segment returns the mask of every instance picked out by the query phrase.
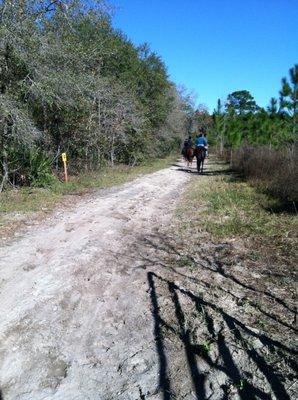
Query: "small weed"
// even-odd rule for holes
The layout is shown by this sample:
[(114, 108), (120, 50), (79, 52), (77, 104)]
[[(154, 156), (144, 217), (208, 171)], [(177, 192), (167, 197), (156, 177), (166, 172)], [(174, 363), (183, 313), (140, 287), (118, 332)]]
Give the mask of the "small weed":
[(238, 307), (239, 306), (246, 307), (250, 305), (250, 303), (249, 299), (245, 298), (241, 298), (243, 299), (239, 299), (237, 302)]
[(240, 379), (240, 382), (239, 382), (234, 385), (239, 391), (243, 390), (246, 384), (246, 380), (244, 379)]
[(204, 350), (205, 350), (206, 353), (209, 353), (211, 349), (211, 342), (207, 341), (204, 341), (202, 345)]
[(200, 346), (199, 344), (200, 353), (204, 355), (207, 355), (211, 350), (211, 346), (212, 342), (208, 340), (204, 340)]
[(178, 267), (192, 267), (193, 265), (193, 263), (189, 256), (181, 256), (183, 257), (179, 258), (178, 263)]
[(250, 258), (252, 261), (256, 261), (260, 260), (261, 256), (259, 252), (257, 251), (252, 250), (250, 254)]
[(267, 325), (266, 321), (262, 320), (263, 319), (258, 319), (257, 323), (259, 328), (262, 330), (265, 330)]

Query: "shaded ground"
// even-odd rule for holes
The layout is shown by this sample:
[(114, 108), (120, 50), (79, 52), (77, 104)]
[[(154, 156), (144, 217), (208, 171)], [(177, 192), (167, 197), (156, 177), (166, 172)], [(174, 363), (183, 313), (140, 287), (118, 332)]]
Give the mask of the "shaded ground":
[[(296, 365), (295, 360), (297, 353), (293, 345), (295, 337), (295, 309), (277, 296), (273, 292), (261, 291), (261, 297), (267, 299), (259, 302), (257, 285), (249, 285), (245, 277), (245, 271), (231, 272), (231, 268), (218, 260), (230, 245), (210, 245), (207, 256), (203, 256), (207, 248), (198, 248), (198, 255), (189, 259), (173, 245), (175, 237), (166, 238), (157, 234), (143, 240), (147, 247), (147, 254), (144, 258), (143, 268), (148, 271), (147, 277), (150, 290), (160, 366), (160, 384), (164, 391), (164, 399), (180, 398), (217, 399), (225, 398), (230, 399), (295, 399), (297, 394)], [(267, 308), (266, 301), (276, 303), (283, 316), (276, 312), (276, 307)], [(263, 330), (255, 328), (261, 320), (263, 324)], [(190, 381), (193, 387), (192, 394), (188, 395)], [(157, 264), (161, 268), (155, 273)], [(289, 344), (284, 338), (290, 337)], [(144, 251), (141, 245), (140, 254)], [(250, 300), (250, 294), (254, 300)], [(186, 374), (189, 370), (188, 379)]]
[[(210, 166), (207, 175), (187, 174), (180, 165), (147, 176), (119, 188), (103, 191), (64, 214), (58, 214), (42, 225), (30, 228), (25, 235), (1, 249), (0, 274), (0, 386), (4, 400), (53, 399), (105, 399), (291, 399), (295, 399), (295, 351), (294, 347), (295, 321), (294, 299), (282, 295), (283, 287), (275, 288), (266, 283), (266, 270), (246, 263), (241, 244), (230, 242), (217, 243), (202, 231), (201, 242), (195, 233), (197, 226), (183, 235), (172, 213), (188, 181), (204, 189), (217, 174), (218, 165)], [(264, 329), (256, 328), (255, 321), (264, 320)], [(206, 204), (197, 204), (203, 209)]]

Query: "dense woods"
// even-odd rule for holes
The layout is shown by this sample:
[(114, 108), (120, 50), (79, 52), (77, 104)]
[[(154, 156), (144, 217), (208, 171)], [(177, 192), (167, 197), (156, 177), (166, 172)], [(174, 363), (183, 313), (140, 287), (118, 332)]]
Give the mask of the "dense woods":
[(50, 1), (24, 0), (2, 0), (0, 4), (0, 109), (1, 163), (0, 190), (11, 185), (27, 184), (48, 185), (53, 178), (52, 170), (58, 170), (61, 152), (67, 152), (71, 161), (70, 165), (73, 171), (97, 169), (106, 163), (122, 162), (133, 165), (151, 157), (161, 156), (179, 148), (182, 136), (187, 132), (191, 107), (188, 97), (169, 80), (166, 68), (161, 58), (146, 45), (135, 47), (123, 34), (112, 27), (110, 12), (103, 1), (89, 3), (77, 0), (54, 0)]

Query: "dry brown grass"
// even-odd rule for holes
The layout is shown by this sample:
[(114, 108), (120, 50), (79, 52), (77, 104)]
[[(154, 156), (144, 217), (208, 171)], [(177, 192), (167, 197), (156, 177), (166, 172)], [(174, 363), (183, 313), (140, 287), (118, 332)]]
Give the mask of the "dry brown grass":
[(297, 173), (298, 169), (298, 150), (296, 145), (291, 147), (279, 150), (272, 149), (268, 147), (243, 147), (233, 152), (230, 160), (232, 169), (242, 174), (249, 179), (255, 184), (265, 190), (272, 195), (286, 202), (298, 203), (298, 187), (297, 183), (298, 179)]

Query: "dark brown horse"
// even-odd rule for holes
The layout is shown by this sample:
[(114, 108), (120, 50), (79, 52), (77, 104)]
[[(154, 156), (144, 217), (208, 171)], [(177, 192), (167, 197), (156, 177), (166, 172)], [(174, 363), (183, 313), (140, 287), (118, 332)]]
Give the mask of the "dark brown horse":
[(197, 169), (198, 173), (203, 173), (204, 161), (206, 156), (206, 152), (205, 148), (201, 147), (196, 147), (195, 151), (194, 149), (194, 154), (197, 160)]
[(195, 150), (191, 147), (187, 148), (186, 148), (183, 154), (184, 156), (185, 161), (186, 161), (188, 169), (191, 166), (193, 161), (194, 155)]

